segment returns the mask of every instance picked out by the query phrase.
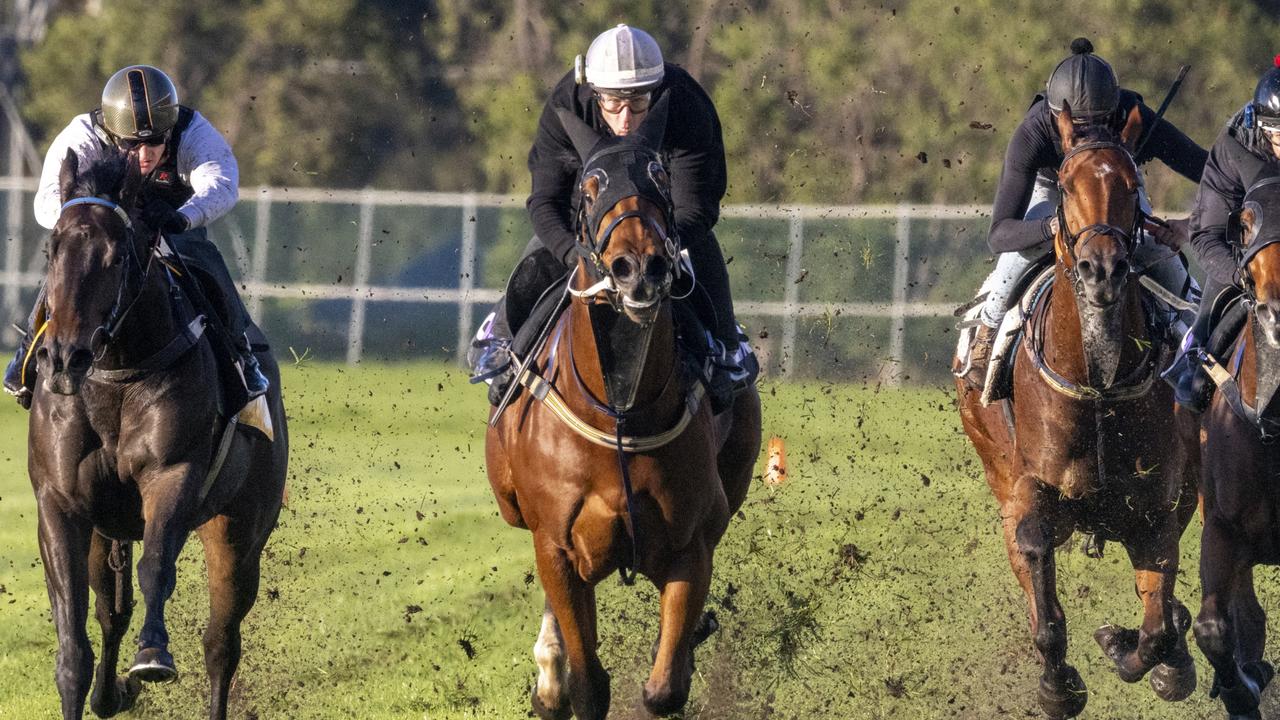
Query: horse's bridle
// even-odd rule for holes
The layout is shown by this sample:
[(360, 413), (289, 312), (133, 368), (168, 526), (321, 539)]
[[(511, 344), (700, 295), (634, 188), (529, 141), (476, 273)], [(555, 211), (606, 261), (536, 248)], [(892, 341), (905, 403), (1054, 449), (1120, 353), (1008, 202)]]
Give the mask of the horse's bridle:
[[(150, 253), (145, 268), (137, 254), (135, 230), (126, 210), (117, 203), (100, 197), (91, 196), (76, 198), (65, 202), (60, 209), (60, 215), (70, 207), (81, 205), (94, 205), (108, 208), (122, 221), (126, 229), (125, 244), (125, 266), (115, 301), (105, 321), (94, 330), (90, 342), (90, 349), (95, 364), (100, 360), (116, 337), (125, 320), (140, 298), (154, 263), (155, 253)], [(126, 305), (126, 295), (130, 288), (137, 285)]]
[[(1256, 287), (1249, 268), (1249, 264), (1262, 250), (1273, 245), (1280, 244), (1280, 234), (1255, 243), (1246, 245), (1242, 236), (1240, 243), (1232, 245), (1236, 257), (1238, 281), (1244, 296), (1244, 300), (1250, 308), (1256, 307), (1257, 302)], [(1256, 218), (1255, 227), (1261, 224), (1262, 212), (1260, 203), (1250, 203), (1248, 196), (1256, 189), (1261, 187), (1280, 183), (1280, 176), (1265, 178), (1255, 183), (1245, 192), (1244, 206), (1253, 205)]]
[[(1107, 223), (1094, 223), (1080, 229), (1073, 233), (1068, 226), (1065, 213), (1066, 190), (1059, 181), (1061, 199), (1056, 209), (1059, 232), (1064, 237), (1066, 250), (1072, 262), (1071, 273), (1073, 286), (1078, 294), (1081, 290), (1082, 281), (1078, 269), (1077, 246), (1086, 243), (1099, 236), (1110, 236), (1118, 238), (1126, 249), (1126, 255), (1132, 256), (1137, 247), (1141, 237), (1141, 227), (1146, 215), (1141, 208), (1140, 194), (1135, 191), (1134, 204), (1134, 224), (1129, 230)], [(1137, 166), (1129, 150), (1122, 144), (1110, 141), (1097, 141), (1082, 144), (1073, 148), (1066, 153), (1058, 169), (1058, 177), (1061, 178), (1068, 163), (1074, 158), (1084, 152), (1107, 149), (1120, 149), (1130, 161), (1136, 176)]]
[[(602, 294), (615, 309), (622, 310), (621, 298), (612, 271), (605, 265), (603, 257), (613, 233), (623, 221), (637, 217), (660, 238), (668, 255), (676, 278), (680, 274), (679, 241), (674, 232), (674, 205), (666, 179), (665, 169), (655, 155), (647, 164), (646, 172), (654, 192), (639, 192), (635, 194), (658, 205), (663, 210), (665, 227), (648, 214), (635, 210), (624, 212), (611, 219), (601, 233), (600, 223), (610, 210), (629, 195), (620, 196), (598, 213), (588, 213), (585, 201), (579, 209), (576, 223), (577, 231), (575, 249), (600, 280), (586, 288), (578, 289), (570, 285), (568, 290), (571, 295), (581, 298), (594, 298)], [(609, 183), (608, 174), (603, 169), (591, 167), (600, 157), (617, 152), (635, 150), (634, 146), (619, 146), (604, 149), (584, 162), (583, 181), (595, 177), (600, 184), (600, 197), (604, 196)]]

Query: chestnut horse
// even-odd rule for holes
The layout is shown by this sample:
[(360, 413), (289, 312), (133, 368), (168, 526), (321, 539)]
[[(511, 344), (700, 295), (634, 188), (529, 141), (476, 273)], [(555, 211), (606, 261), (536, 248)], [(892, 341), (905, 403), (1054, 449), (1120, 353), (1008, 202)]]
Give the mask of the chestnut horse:
[(603, 139), (571, 114), (561, 117), (583, 160), (579, 248), (583, 255), (570, 279), (571, 306), (556, 320), (548, 343), (519, 378), (527, 390), (490, 426), (486, 438), (486, 469), (503, 518), (513, 526), (530, 529), (546, 604), (534, 655), (540, 671), (531, 702), (539, 718), (605, 719), (610, 703), (609, 677), (597, 654), (595, 585), (619, 569), (644, 574), (661, 590), (661, 621), (653, 668), (642, 694), (646, 708), (662, 716), (685, 706), (692, 681), (694, 639), (711, 580), (713, 550), (746, 496), (760, 443), (760, 400), (753, 385), (737, 395), (733, 408), (714, 417), (678, 353), (670, 292), (679, 261), (677, 245), (667, 238), (673, 224), (667, 179), (656, 152), (665, 123), (665, 100), (658, 101), (636, 136)]
[[(55, 676), (65, 720), (79, 720), (92, 682), (91, 710), (103, 718), (131, 708), (144, 682), (173, 680), (176, 674), (163, 612), (176, 582), (176, 560), (190, 531), (198, 529), (208, 570), (210, 618), (202, 641), (211, 689), (210, 718), (226, 718), (228, 693), (241, 653), (241, 622), (254, 604), (258, 588), (260, 556), (280, 510), (286, 470), (287, 438), (278, 371), (268, 352), (259, 354), (272, 386), (266, 399), (274, 429), (274, 442), (256, 430), (223, 432), (215, 358), (205, 333), (182, 294), (176, 291), (148, 233), (131, 212), (142, 184), (136, 157), (112, 156), (79, 173), (77, 156), (69, 151), (60, 170), (60, 192), (65, 204), (51, 236), (46, 279), (48, 319), (33, 353), (38, 374), (29, 423), (29, 473), (38, 506), (38, 538), (58, 641)], [(143, 541), (137, 569), (145, 613), (138, 651), (126, 676), (116, 676), (120, 645), (128, 629), (133, 606), (129, 541)], [(94, 681), (94, 655), (86, 629), (90, 587), (96, 596), (96, 616), (103, 633), (103, 652)], [(221, 473), (210, 472), (221, 456)]]
[(1276, 468), (1280, 466), (1280, 418), (1273, 400), (1280, 382), (1280, 221), (1280, 178), (1269, 178), (1256, 183), (1246, 195), (1239, 217), (1243, 238), (1239, 265), (1246, 306), (1250, 309), (1244, 329), (1238, 334), (1225, 368), (1212, 359), (1208, 365), (1219, 389), (1202, 420), (1204, 443), (1203, 518), (1201, 557), (1202, 608), (1195, 625), (1196, 641), (1215, 669), (1214, 694), (1220, 695), (1232, 719), (1259, 719), (1259, 695), (1275, 674), (1263, 657), (1267, 619), (1254, 590), (1253, 566), (1280, 564), (1280, 540), (1274, 531), (1280, 521), (1280, 491), (1275, 484)]
[(1057, 174), (1062, 198), (1058, 213), (1053, 283), (1030, 315), (1015, 362), (1012, 399), (983, 408), (978, 392), (957, 381), (962, 422), (983, 463), (987, 481), (1000, 507), (1007, 556), (1029, 602), (1032, 637), (1043, 666), (1038, 699), (1049, 718), (1069, 718), (1083, 711), (1088, 693), (1076, 669), (1067, 662), (1066, 620), (1057, 595), (1054, 550), (1078, 530), (1124, 545), (1135, 570), (1137, 593), (1144, 607), (1142, 627), (1138, 631), (1107, 625), (1094, 635), (1125, 681), (1135, 682), (1152, 670), (1151, 684), (1161, 699), (1182, 700), (1195, 688), (1195, 670), (1184, 640), (1191, 616), (1174, 596), (1180, 538), (1196, 506), (1197, 462), (1193, 431), (1175, 416), (1170, 389), (1153, 377), (1169, 345), (1136, 281), (1130, 281), (1131, 257), (1145, 218), (1139, 203), (1139, 176), (1131, 151), (1143, 124), (1135, 108), (1117, 139), (1101, 128), (1102, 136), (1079, 137), (1066, 106), (1056, 120), (1065, 156)]

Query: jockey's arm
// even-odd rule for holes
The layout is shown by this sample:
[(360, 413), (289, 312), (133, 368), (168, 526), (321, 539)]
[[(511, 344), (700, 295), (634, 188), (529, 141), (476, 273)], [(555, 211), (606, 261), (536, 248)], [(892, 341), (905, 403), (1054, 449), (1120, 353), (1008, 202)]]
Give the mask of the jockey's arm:
[(707, 236), (718, 220), (720, 203), (726, 191), (727, 175), (723, 142), (720, 125), (711, 102), (699, 93), (691, 93), (693, 104), (702, 106), (703, 111), (674, 114), (668, 124), (667, 133), (675, 133), (674, 142), (666, 143), (669, 149), (667, 160), (674, 206), (676, 231), (684, 244), (697, 243)]
[(89, 114), (76, 116), (54, 139), (46, 155), (34, 201), (34, 215), (39, 225), (52, 230), (60, 216), (62, 203), (59, 179), (62, 164), (68, 149), (74, 150), (82, 170), (101, 159), (100, 144), (93, 130)]
[(1199, 186), (1191, 219), (1190, 241), (1199, 262), (1209, 277), (1225, 285), (1232, 284), (1236, 268), (1235, 256), (1226, 232), (1229, 215), (1242, 205), (1245, 189), (1238, 169), (1233, 161), (1231, 150), (1240, 145), (1229, 133), (1229, 127), (1221, 134), (1209, 154)]
[(1015, 131), (1007, 150), (993, 206), (988, 241), (989, 249), (995, 254), (1024, 250), (1052, 241), (1051, 218), (1028, 220), (1023, 219), (1033, 192), (1037, 173), (1041, 167), (1057, 164), (1052, 151), (1053, 138), (1046, 135), (1047, 128), (1040, 128), (1034, 112), (1027, 116)]
[[(1151, 131), (1150, 136), (1137, 159), (1139, 163), (1151, 158), (1159, 159), (1167, 166), (1193, 182), (1200, 182), (1208, 156), (1208, 152), (1167, 120), (1161, 119)], [(1146, 106), (1141, 104), (1140, 109), (1143, 119), (1144, 127), (1155, 120), (1155, 112)]]
[(182, 135), (181, 144), (177, 151), (177, 167), (179, 174), (186, 178), (193, 190), (193, 196), (178, 209), (188, 220), (191, 228), (206, 226), (230, 211), (238, 200), (239, 178), (237, 161), (230, 147), (224, 138), (198, 111)]
[(529, 153), (528, 164), (531, 175), (531, 193), (526, 203), (535, 234), (548, 250), (567, 265), (573, 265), (576, 261), (573, 251), (575, 242), (574, 233), (573, 201), (577, 194), (576, 179), (581, 164), (576, 151), (549, 101), (542, 113), (534, 143)]

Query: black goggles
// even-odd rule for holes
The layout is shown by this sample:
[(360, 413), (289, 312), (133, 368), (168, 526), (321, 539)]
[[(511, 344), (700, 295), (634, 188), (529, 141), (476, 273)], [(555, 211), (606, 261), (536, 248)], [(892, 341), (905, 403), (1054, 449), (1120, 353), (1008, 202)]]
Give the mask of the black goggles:
[(119, 148), (128, 151), (133, 150), (140, 146), (159, 146), (167, 143), (169, 136), (169, 132), (163, 132), (146, 137), (134, 138), (117, 138), (116, 143)]

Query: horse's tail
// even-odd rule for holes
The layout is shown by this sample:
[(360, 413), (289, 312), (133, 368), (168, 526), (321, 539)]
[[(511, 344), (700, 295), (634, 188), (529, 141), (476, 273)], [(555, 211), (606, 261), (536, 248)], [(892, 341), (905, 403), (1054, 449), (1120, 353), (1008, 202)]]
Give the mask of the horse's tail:
[(771, 486), (779, 486), (787, 481), (787, 465), (785, 443), (781, 437), (774, 436), (769, 439), (767, 447), (768, 459), (765, 474), (765, 482)]

